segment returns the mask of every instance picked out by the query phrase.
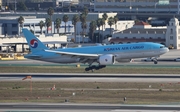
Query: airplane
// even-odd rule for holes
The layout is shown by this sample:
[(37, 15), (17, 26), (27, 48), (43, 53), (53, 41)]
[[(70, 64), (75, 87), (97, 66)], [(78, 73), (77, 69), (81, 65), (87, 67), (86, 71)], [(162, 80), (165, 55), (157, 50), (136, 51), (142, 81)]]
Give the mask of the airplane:
[[(61, 63), (88, 63), (89, 65), (90, 66), (85, 68), (85, 71), (94, 70), (98, 70), (104, 68), (108, 65), (115, 64), (116, 61), (122, 59), (127, 59), (142, 58), (153, 57), (154, 64), (157, 64), (158, 62), (157, 58), (161, 55), (166, 53), (170, 50), (168, 48), (161, 44), (149, 42), (130, 43), (126, 44), (115, 44), (111, 45), (93, 46), (81, 47), (73, 48), (62, 48), (51, 50), (44, 45), (38, 38), (27, 29), (22, 29), (22, 31), (27, 41), (30, 48), (31, 52), (30, 54), (25, 55), (25, 58), (35, 60), (39, 60), (48, 62)], [(91, 65), (94, 63), (98, 63), (98, 65)]]

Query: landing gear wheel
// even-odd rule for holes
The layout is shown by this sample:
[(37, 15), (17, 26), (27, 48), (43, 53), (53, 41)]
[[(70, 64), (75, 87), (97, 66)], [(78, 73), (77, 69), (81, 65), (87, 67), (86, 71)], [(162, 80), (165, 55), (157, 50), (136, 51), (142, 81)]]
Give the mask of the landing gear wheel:
[(156, 61), (154, 61), (154, 64), (158, 64), (158, 62)]
[(97, 65), (99, 66), (92, 65), (94, 66), (90, 66), (86, 68), (85, 69), (86, 72), (92, 70), (90, 71), (94, 72), (94, 70), (98, 70), (106, 67), (106, 65)]
[(87, 72), (91, 70), (93, 72), (94, 72), (94, 68), (90, 67), (86, 67), (88, 68), (85, 68), (86, 73)]
[(158, 61), (156, 60), (154, 60), (154, 64), (158, 64)]
[(85, 68), (85, 71), (89, 71), (89, 68)]

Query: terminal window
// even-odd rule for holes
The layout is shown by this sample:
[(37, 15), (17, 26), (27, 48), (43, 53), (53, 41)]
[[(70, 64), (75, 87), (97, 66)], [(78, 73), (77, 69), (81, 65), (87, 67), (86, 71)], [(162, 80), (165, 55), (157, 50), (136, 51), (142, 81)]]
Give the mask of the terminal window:
[(17, 27), (17, 24), (12, 24), (12, 27)]
[(170, 36), (170, 40), (173, 40), (173, 36)]
[(173, 34), (173, 30), (172, 28), (170, 33)]
[(15, 35), (19, 33), (16, 31), (12, 31), (12, 35)]

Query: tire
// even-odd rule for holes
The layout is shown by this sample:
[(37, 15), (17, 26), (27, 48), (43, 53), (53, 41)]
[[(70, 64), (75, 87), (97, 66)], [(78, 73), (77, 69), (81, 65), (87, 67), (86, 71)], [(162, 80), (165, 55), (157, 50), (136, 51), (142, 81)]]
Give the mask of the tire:
[(85, 68), (85, 71), (89, 71), (89, 68)]
[(154, 64), (158, 64), (158, 62), (156, 61), (154, 61)]

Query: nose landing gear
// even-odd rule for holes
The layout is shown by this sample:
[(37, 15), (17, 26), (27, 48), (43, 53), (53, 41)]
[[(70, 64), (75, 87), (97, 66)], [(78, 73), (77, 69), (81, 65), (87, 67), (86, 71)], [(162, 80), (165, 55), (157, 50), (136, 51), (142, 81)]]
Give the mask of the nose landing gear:
[(155, 57), (153, 60), (154, 64), (158, 64), (158, 61)]

